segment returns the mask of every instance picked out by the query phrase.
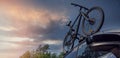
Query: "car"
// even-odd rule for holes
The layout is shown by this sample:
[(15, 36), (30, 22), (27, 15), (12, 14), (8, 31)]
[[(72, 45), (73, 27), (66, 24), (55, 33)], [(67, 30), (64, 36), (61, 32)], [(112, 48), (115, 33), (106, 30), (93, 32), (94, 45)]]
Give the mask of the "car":
[[(98, 33), (91, 36), (90, 35), (89, 41), (85, 42), (81, 44), (80, 44), (73, 49), (72, 52), (71, 52), (64, 56), (66, 57), (63, 58), (120, 58), (120, 32), (108, 32), (104, 33)], [(117, 54), (116, 54), (111, 50), (114, 50), (114, 48), (117, 48)]]

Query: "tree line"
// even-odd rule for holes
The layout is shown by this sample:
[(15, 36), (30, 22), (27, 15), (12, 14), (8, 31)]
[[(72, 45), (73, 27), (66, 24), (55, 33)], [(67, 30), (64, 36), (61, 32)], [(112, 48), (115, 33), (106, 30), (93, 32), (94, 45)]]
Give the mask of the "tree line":
[(57, 53), (53, 53), (47, 50), (49, 50), (49, 45), (47, 44), (43, 46), (41, 45), (39, 45), (37, 49), (32, 51), (27, 51), (21, 56), (18, 58), (63, 58), (63, 52), (59, 53), (59, 55), (55, 54)]

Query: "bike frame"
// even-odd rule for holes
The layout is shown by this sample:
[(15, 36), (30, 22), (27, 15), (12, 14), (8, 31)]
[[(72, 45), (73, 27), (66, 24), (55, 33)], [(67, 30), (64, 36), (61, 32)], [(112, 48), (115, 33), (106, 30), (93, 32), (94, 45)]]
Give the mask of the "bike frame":
[(80, 28), (80, 23), (82, 19), (82, 17), (86, 18), (88, 20), (89, 20), (88, 17), (86, 17), (84, 11), (83, 13), (82, 9), (86, 10), (90, 10), (88, 8), (75, 4), (71, 3), (71, 5), (77, 6), (81, 9), (79, 9), (79, 13), (77, 17), (70, 28), (73, 28), (76, 22), (78, 21), (77, 26), (75, 33), (75, 36), (76, 38), (79, 33), (78, 32)]
[[(76, 37), (70, 40), (71, 41), (75, 41), (78, 37), (77, 36), (77, 35), (81, 35), (81, 34), (78, 33), (80, 28), (80, 24), (82, 20), (82, 18), (83, 16), (86, 20), (86, 17), (89, 21), (88, 17), (85, 16), (85, 12), (81, 11), (84, 9), (85, 10), (90, 10), (88, 8), (75, 4), (70, 4), (76, 6), (77, 6), (81, 9), (79, 9), (79, 13), (72, 25), (70, 25), (71, 21), (70, 21), (68, 25), (70, 28), (69, 33), (68, 34), (72, 32), (74, 31), (72, 31), (75, 24), (77, 21), (77, 28), (75, 29), (75, 33), (70, 36), (76, 35), (74, 36)], [(84, 36), (82, 34), (83, 38), (83, 39), (78, 39), (80, 43), (81, 42), (84, 42), (84, 40), (86, 37)], [(67, 53), (68, 54), (71, 52)], [(74, 43), (73, 44), (74, 46)], [(74, 49), (74, 48), (73, 47), (73, 49)], [(71, 51), (72, 51), (72, 50), (71, 49)]]

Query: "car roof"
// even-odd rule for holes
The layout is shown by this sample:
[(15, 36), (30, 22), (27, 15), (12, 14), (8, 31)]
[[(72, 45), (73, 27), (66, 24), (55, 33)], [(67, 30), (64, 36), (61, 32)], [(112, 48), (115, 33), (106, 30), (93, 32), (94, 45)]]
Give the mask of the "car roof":
[(94, 45), (92, 46), (103, 45), (120, 45), (120, 32), (105, 32), (103, 33), (104, 32), (98, 33), (97, 33), (91, 36), (91, 43), (88, 43)]
[(120, 35), (120, 32), (99, 32), (92, 35), (92, 36), (104, 34), (113, 34)]

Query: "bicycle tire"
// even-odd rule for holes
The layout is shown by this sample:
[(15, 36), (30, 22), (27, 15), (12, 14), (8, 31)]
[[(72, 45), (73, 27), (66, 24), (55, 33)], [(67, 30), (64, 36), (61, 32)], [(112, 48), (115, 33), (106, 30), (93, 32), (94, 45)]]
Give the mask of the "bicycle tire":
[[(72, 39), (72, 38), (67, 38), (70, 36), (71, 37), (71, 33), (70, 30), (65, 37), (63, 43), (63, 52), (66, 53), (67, 52), (68, 54), (71, 50), (72, 52), (72, 50), (74, 46), (74, 39), (72, 42), (69, 48), (69, 49), (66, 50), (65, 47), (69, 47), (65, 45), (65, 44), (67, 40), (68, 39)], [(68, 33), (70, 32), (70, 34)]]
[(82, 21), (82, 32), (86, 35), (91, 35), (98, 32), (98, 30), (99, 32), (104, 22), (104, 12), (102, 8), (98, 7), (94, 7), (90, 9), (89, 9), (87, 13), (85, 14), (89, 15), (89, 13), (95, 10), (100, 11), (98, 12), (102, 14), (101, 15), (100, 23), (97, 27), (93, 27), (97, 29), (93, 30), (95, 31), (90, 33), (85, 31), (85, 25), (84, 27), (85, 21), (85, 17)]

